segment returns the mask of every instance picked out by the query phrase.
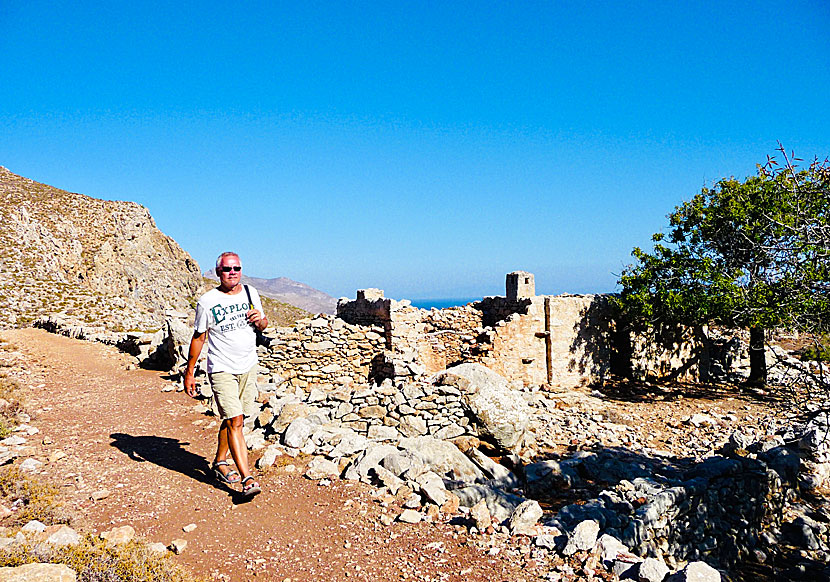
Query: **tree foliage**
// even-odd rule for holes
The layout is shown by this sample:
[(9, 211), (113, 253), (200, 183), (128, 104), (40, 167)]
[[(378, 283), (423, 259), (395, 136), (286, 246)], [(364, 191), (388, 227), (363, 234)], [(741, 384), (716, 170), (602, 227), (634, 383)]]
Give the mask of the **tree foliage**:
[[(636, 247), (632, 253), (637, 262), (624, 270), (620, 278), (621, 292), (618, 303), (630, 322), (643, 328), (665, 324), (703, 325), (712, 324), (758, 331), (775, 327), (816, 331), (828, 329), (828, 294), (830, 290), (830, 163), (816, 159), (807, 168), (799, 169), (794, 159), (781, 149), (783, 166), (770, 156), (765, 165), (758, 165), (758, 174), (741, 181), (734, 178), (724, 178), (677, 207), (669, 214), (667, 231), (653, 235), (654, 246), (650, 253)], [(765, 372), (756, 370), (752, 374), (763, 379)]]

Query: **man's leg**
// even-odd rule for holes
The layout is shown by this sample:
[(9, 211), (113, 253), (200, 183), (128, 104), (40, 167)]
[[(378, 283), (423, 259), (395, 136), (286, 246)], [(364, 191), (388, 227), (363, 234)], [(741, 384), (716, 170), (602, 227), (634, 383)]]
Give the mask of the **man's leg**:
[[(230, 435), (233, 418), (225, 418), (228, 413), (236, 416), (242, 412), (238, 397), (239, 385), (235, 375), (227, 373), (209, 374), (215, 402), (220, 416), (225, 417), (221, 422), (217, 438), (217, 447), (214, 462), (214, 468), (226, 477), (230, 474), (234, 473), (230, 483), (237, 483), (241, 480), (232, 467), (225, 465), (216, 465), (227, 461), (230, 453), (237, 465), (237, 470), (241, 469), (237, 461), (238, 454), (234, 454), (230, 447)], [(241, 423), (240, 425), (240, 437), (241, 435)], [(247, 461), (244, 466), (247, 468)]]
[(229, 431), (225, 421), (223, 421), (218, 432), (218, 440), (217, 449), (213, 465), (214, 469), (220, 472), (233, 483), (237, 483), (241, 480), (237, 475), (237, 471), (227, 464), (229, 453), (228, 435)]
[(222, 425), (226, 433), (227, 446), (240, 474), (242, 479), (250, 475), (248, 463), (248, 453), (247, 446), (244, 439), (243, 432), (244, 416), (240, 415), (223, 421)]

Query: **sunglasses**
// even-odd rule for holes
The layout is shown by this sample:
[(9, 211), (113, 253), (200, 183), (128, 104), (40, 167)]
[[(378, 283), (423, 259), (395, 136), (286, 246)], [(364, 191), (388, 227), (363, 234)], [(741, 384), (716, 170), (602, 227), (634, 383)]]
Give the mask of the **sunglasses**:
[(236, 272), (240, 272), (243, 268), (240, 266), (223, 266), (219, 268), (223, 273), (228, 273), (232, 271)]

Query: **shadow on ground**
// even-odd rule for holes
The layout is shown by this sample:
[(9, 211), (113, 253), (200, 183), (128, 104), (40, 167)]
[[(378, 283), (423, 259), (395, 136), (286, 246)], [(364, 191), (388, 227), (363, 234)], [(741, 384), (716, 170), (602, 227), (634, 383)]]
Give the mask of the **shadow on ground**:
[(123, 433), (113, 433), (109, 436), (113, 440), (110, 444), (136, 462), (150, 462), (171, 471), (175, 471), (192, 479), (212, 486), (217, 489), (229, 494), (235, 504), (250, 502), (251, 497), (246, 497), (226, 484), (217, 481), (207, 460), (203, 457), (188, 451), (185, 447), (191, 444), (174, 438), (149, 435), (136, 436)]
[(672, 382), (658, 383), (628, 380), (614, 379), (597, 388), (609, 399), (627, 402), (651, 402), (655, 400), (670, 401), (681, 398), (688, 399), (714, 400), (730, 397), (749, 402), (750, 401), (773, 403), (780, 402), (784, 396), (781, 390), (771, 387), (764, 389), (727, 385), (692, 383), (694, 382)]

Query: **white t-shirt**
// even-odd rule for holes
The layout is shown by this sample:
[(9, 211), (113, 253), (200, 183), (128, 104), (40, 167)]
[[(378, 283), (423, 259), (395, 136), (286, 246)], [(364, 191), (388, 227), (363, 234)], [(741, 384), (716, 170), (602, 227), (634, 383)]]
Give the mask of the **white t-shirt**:
[(246, 319), (246, 312), (252, 308), (264, 313), (259, 295), (255, 288), (248, 286), (253, 306), (249, 305), (244, 287), (240, 285), (241, 292), (234, 294), (227, 294), (216, 288), (204, 294), (199, 300), (196, 307), (195, 329), (198, 334), (207, 331), (207, 373), (226, 372), (237, 374), (245, 373), (257, 363), (255, 328)]

